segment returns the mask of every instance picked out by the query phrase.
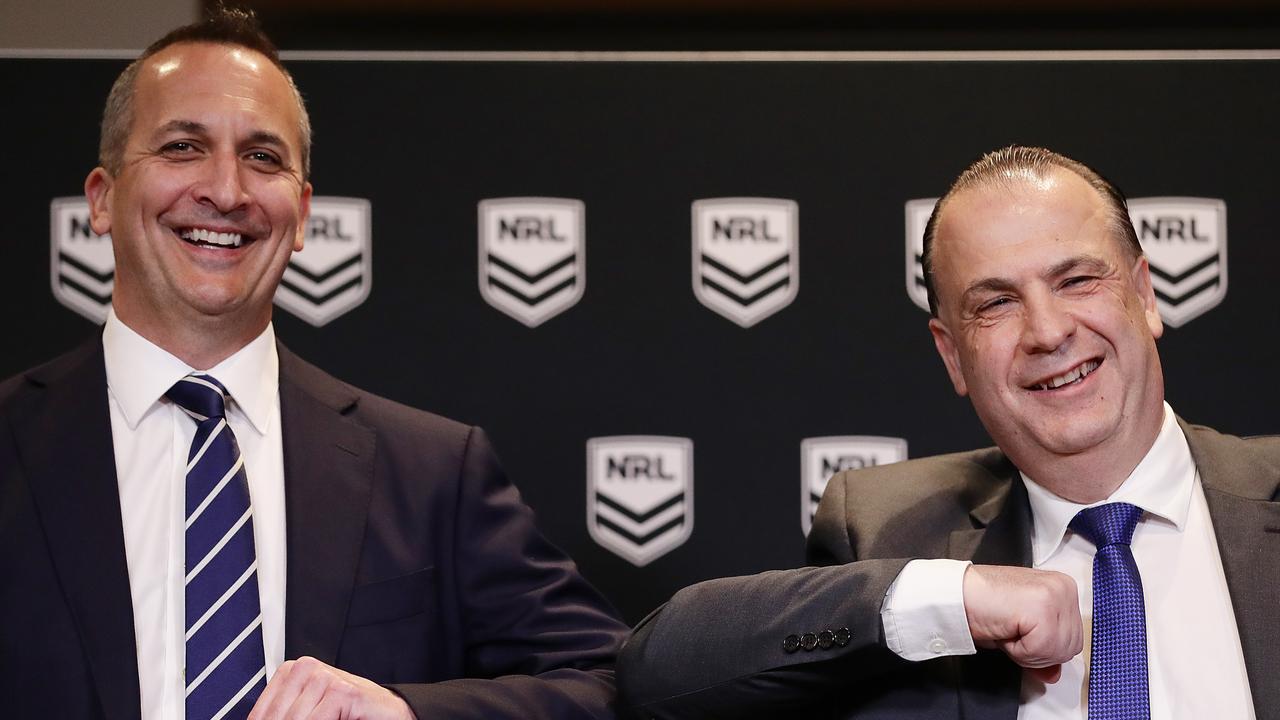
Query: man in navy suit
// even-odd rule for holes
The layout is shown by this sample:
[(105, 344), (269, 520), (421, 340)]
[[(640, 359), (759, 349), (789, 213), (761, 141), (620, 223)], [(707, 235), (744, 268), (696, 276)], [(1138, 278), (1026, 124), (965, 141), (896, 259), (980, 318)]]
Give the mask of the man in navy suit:
[[(308, 181), (310, 128), (299, 93), (250, 14), (219, 9), (209, 20), (176, 30), (150, 47), (115, 83), (104, 114), (100, 161), (85, 183), (94, 231), (112, 236), (117, 267), (112, 310), (100, 339), (0, 385), (0, 618), (0, 691), (6, 717), (111, 718), (253, 717), (384, 718), (609, 717), (614, 691), (612, 663), (626, 629), (566, 557), (536, 532), (531, 513), (503, 475), (481, 430), (372, 396), (327, 375), (276, 344), (271, 324), (272, 298), (292, 252), (301, 249), (312, 189)], [(184, 618), (184, 584), (213, 563), (234, 530), (196, 567), (184, 559), (184, 483), (213, 440), (193, 443), (198, 422), (166, 394), (177, 382), (193, 377), (207, 387), (219, 387), (235, 462), (217, 489), (244, 483), (256, 558), (203, 618)], [(195, 679), (189, 671), (192, 639), (245, 585), (245, 577), (257, 582), (256, 619)], [(220, 712), (196, 713), (187, 698), (198, 684), (253, 641), (259, 675), (230, 689)], [(223, 502), (216, 487), (194, 515), (185, 497), (188, 529), (208, 504)]]

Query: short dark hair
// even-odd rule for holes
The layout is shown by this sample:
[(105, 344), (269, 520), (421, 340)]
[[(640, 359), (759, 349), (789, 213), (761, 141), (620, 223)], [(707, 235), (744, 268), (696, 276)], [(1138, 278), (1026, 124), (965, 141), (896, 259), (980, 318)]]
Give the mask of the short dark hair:
[(1129, 214), (1125, 197), (1118, 187), (1092, 168), (1078, 161), (1042, 147), (1011, 145), (985, 154), (965, 169), (936, 204), (925, 228), (922, 252), (923, 274), (931, 313), (935, 318), (938, 313), (938, 302), (933, 276), (933, 248), (938, 221), (949, 200), (966, 189), (997, 184), (1010, 184), (1027, 175), (1040, 178), (1056, 167), (1076, 174), (1097, 191), (1107, 205), (1113, 230), (1122, 247), (1131, 253), (1134, 258), (1141, 256), (1143, 252)]
[(181, 43), (207, 43), (238, 46), (258, 52), (269, 59), (283, 74), (291, 89), (298, 106), (300, 147), (303, 179), (309, 178), (311, 141), (310, 121), (302, 98), (292, 77), (279, 60), (278, 50), (262, 29), (255, 14), (250, 10), (228, 7), (218, 3), (201, 21), (175, 29), (153, 43), (121, 73), (112, 86), (103, 112), (99, 148), (99, 163), (115, 176), (122, 168), (124, 150), (133, 120), (133, 103), (138, 73), (146, 60), (170, 46)]

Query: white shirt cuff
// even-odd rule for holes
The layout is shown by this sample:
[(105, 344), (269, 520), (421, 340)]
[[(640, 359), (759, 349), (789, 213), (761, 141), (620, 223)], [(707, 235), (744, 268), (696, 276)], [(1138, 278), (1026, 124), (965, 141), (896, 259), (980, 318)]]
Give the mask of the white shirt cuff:
[(945, 656), (974, 654), (976, 650), (968, 626), (963, 599), (963, 576), (970, 562), (944, 559), (912, 560), (905, 566), (886, 593), (881, 612), (887, 646), (896, 654), (909, 661), (921, 661)]

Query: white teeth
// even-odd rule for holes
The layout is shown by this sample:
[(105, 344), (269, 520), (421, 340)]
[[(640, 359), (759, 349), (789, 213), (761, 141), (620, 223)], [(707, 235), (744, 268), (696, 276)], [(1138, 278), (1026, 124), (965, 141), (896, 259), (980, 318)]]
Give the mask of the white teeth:
[(200, 228), (184, 229), (179, 236), (186, 240), (225, 247), (240, 247), (243, 241), (242, 235), (238, 233), (220, 233)]
[(1097, 368), (1101, 364), (1097, 361), (1091, 360), (1085, 362), (1062, 375), (1052, 378), (1045, 383), (1037, 384), (1036, 388), (1041, 390), (1048, 389), (1055, 389), (1087, 376)]

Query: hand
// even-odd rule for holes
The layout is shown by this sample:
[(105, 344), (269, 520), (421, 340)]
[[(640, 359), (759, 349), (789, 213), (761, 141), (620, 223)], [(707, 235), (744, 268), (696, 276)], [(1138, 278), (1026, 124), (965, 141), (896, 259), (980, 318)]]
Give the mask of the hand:
[(963, 596), (968, 625), (976, 647), (1001, 649), (1018, 665), (1031, 671), (1034, 676), (1047, 683), (1057, 682), (1061, 674), (1061, 664), (1076, 656), (1083, 649), (1083, 627), (1076, 584), (1072, 578), (1062, 573), (1019, 567), (972, 565), (967, 568), (963, 581)]
[(249, 720), (389, 720), (416, 720), (415, 716), (403, 699), (394, 693), (366, 679), (330, 666), (311, 657), (303, 657), (297, 660), (286, 661), (279, 667), (249, 715)]

